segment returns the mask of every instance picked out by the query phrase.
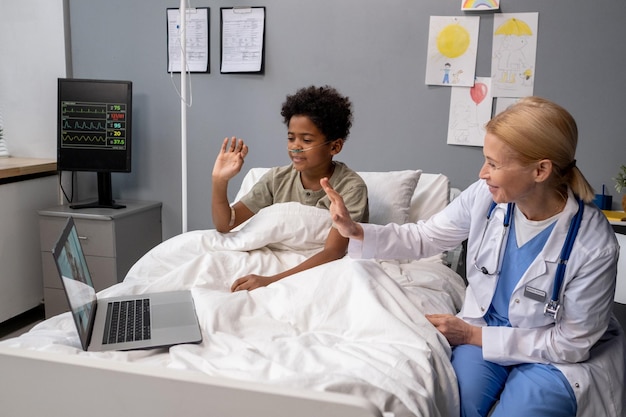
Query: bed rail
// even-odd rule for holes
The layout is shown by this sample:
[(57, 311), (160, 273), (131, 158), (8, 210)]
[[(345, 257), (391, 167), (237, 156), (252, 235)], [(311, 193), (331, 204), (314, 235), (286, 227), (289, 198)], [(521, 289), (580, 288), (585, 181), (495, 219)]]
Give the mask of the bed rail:
[(125, 415), (149, 415), (153, 417), (187, 416), (254, 417), (319, 417), (382, 417), (380, 411), (366, 399), (343, 394), (294, 389), (269, 385), (208, 376), (198, 372), (170, 369), (77, 356), (5, 347), (0, 347), (0, 408), (3, 415), (15, 417), (54, 415), (69, 417)]

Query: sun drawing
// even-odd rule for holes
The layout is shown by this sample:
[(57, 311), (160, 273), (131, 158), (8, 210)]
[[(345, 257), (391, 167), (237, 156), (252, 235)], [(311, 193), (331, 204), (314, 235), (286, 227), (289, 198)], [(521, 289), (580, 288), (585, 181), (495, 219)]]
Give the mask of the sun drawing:
[(441, 30), (437, 36), (436, 42), (439, 52), (446, 57), (451, 58), (456, 58), (464, 54), (467, 50), (470, 44), (470, 34), (464, 27), (457, 23), (448, 25)]

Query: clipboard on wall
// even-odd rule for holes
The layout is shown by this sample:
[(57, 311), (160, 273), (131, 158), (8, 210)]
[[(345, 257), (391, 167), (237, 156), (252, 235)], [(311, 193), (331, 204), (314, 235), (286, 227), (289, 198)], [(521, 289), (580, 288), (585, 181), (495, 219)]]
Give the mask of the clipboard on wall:
[(251, 73), (264, 74), (265, 38), (265, 7), (223, 7), (221, 11), (220, 23), (221, 43), (221, 59), (220, 72), (224, 74), (229, 73)]
[[(187, 14), (187, 18), (185, 22), (186, 56), (187, 72), (210, 72), (209, 37), (209, 21), (210, 9), (206, 6), (201, 8), (191, 8), (186, 10)], [(183, 50), (181, 43), (181, 25), (180, 12), (178, 8), (167, 8), (166, 20), (167, 22), (167, 51), (168, 49), (167, 70), (170, 73), (180, 73)]]

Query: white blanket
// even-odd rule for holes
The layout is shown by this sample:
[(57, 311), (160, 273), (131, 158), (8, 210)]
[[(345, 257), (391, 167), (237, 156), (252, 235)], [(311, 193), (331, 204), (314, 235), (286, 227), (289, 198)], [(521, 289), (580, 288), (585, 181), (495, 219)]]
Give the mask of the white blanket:
[(462, 302), (464, 286), (460, 277), (440, 262), (426, 261), (407, 262), (341, 259), (303, 272), (256, 290), (230, 293), (233, 280), (249, 273), (270, 275), (294, 266), (321, 249), (331, 224), (328, 211), (286, 202), (264, 209), (236, 232), (221, 234), (213, 230), (184, 233), (157, 246), (134, 265), (123, 282), (100, 292), (99, 297), (180, 289), (192, 289), (204, 340), (200, 345), (179, 345), (172, 348), (140, 351), (95, 353), (82, 351), (70, 314), (65, 313), (45, 321), (26, 334), (3, 343), (27, 348), (109, 358), (113, 360), (137, 362), (179, 369), (193, 369), (210, 375), (364, 396), (385, 412), (398, 416), (440, 416), (457, 415), (459, 401), (455, 376), (449, 361), (450, 348), (446, 341), (424, 318), (424, 313), (443, 312), (456, 313)]

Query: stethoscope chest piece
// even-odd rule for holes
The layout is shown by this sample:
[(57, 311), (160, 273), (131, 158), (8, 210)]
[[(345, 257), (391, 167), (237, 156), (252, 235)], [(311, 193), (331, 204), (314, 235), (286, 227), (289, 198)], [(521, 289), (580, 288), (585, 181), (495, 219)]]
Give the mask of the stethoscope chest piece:
[(560, 304), (558, 300), (550, 300), (544, 307), (544, 315), (547, 316), (552, 317), (555, 321), (558, 319), (560, 311)]

